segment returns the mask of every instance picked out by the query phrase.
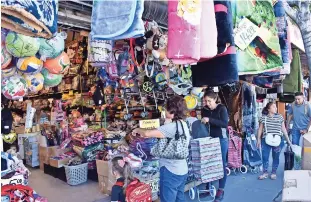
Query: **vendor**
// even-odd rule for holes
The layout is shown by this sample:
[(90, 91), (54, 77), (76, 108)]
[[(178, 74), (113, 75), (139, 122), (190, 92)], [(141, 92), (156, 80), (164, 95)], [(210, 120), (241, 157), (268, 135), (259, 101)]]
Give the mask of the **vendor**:
[(223, 178), (219, 180), (219, 188), (215, 198), (215, 202), (221, 201), (224, 197), (224, 190), (226, 182), (227, 177), (226, 166), (227, 162), (228, 142), (227, 130), (228, 124), (228, 114), (227, 110), (225, 106), (219, 103), (219, 99), (217, 94), (214, 92), (210, 90), (205, 92), (203, 99), (206, 104), (202, 110), (202, 123), (209, 125), (210, 129), (210, 136), (213, 138), (220, 138), (220, 142), (222, 155), (223, 164), (224, 176)]
[[(160, 202), (174, 202), (176, 201), (181, 202), (185, 201), (184, 193), (184, 189), (187, 177), (188, 171), (188, 167), (186, 159), (168, 159), (160, 158)], [(165, 125), (162, 126), (155, 130), (137, 129), (133, 130), (133, 135), (139, 134), (141, 136), (147, 138), (174, 138), (177, 130), (176, 122), (178, 122), (178, 131), (183, 131), (183, 130), (189, 145), (190, 139), (190, 133), (186, 123), (182, 120), (185, 118), (186, 108), (186, 104), (184, 100), (181, 96), (173, 96), (167, 101), (166, 108), (166, 119), (168, 120)]]

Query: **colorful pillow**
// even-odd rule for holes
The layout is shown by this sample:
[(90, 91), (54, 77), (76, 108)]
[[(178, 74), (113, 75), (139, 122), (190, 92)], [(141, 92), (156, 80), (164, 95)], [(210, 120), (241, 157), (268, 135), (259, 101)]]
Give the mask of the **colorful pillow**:
[(44, 66), (50, 73), (55, 74), (59, 74), (65, 71), (70, 65), (70, 61), (68, 56), (65, 52), (61, 52), (63, 53), (57, 57), (53, 59), (49, 59), (44, 62)]
[(41, 72), (44, 78), (44, 85), (48, 87), (52, 87), (56, 86), (60, 84), (62, 80), (62, 75), (60, 74), (55, 74), (51, 73), (45, 68), (43, 68)]
[(33, 93), (37, 93), (39, 91), (43, 89), (44, 79), (43, 75), (39, 72), (38, 73), (30, 75), (24, 75), (24, 78), (27, 84), (28, 90)]
[(37, 58), (33, 56), (31, 57), (19, 58), (16, 58), (16, 66), (18, 70), (25, 74), (36, 74), (34, 73), (40, 72), (43, 66), (43, 62)]
[(26, 57), (35, 56), (38, 51), (40, 46), (39, 41), (37, 38), (35, 38), (16, 33), (11, 31), (7, 34), (5, 43), (6, 45), (7, 50), (15, 57)]
[(1, 70), (1, 78), (7, 78), (14, 75), (16, 72), (16, 67), (15, 66), (11, 66), (11, 67), (7, 69)]
[(27, 91), (27, 85), (25, 79), (18, 75), (15, 75), (10, 77), (2, 79), (1, 88), (1, 90), (4, 96), (9, 99), (14, 100), (18, 100), (22, 98), (26, 95)]
[(39, 54), (41, 55), (41, 59), (45, 61), (46, 59), (50, 59), (58, 57), (64, 50), (65, 46), (65, 42), (63, 41), (67, 38), (67, 34), (64, 32), (60, 32), (62, 33), (56, 33), (58, 34), (54, 37), (50, 39), (48, 39), (40, 38), (40, 45)]

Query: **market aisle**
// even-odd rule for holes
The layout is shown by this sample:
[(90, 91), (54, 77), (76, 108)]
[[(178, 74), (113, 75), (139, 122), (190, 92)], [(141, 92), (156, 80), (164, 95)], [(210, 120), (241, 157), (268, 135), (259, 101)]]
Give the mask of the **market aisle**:
[(71, 186), (64, 182), (60, 180), (49, 175), (44, 174), (44, 172), (38, 169), (34, 169), (36, 170), (31, 170), (31, 174), (29, 184), (33, 189), (41, 195), (47, 198), (49, 202), (68, 202), (72, 201), (79, 202), (92, 202), (96, 200), (102, 199), (101, 202), (109, 202), (109, 197), (99, 192), (98, 182), (88, 181), (88, 183), (83, 184), (76, 186)]
[[(49, 202), (67, 202), (71, 201), (82, 202), (109, 202), (111, 198), (99, 192), (98, 183), (90, 181), (88, 183), (77, 186), (70, 186), (58, 179), (45, 174), (40, 170), (31, 170), (32, 174), (30, 177), (30, 186), (39, 193), (49, 199)], [(248, 174), (244, 175), (240, 174), (234, 175), (233, 174), (228, 177), (225, 199), (223, 202), (271, 202), (272, 200), (282, 188), (284, 160), (284, 155), (282, 152), (280, 162), (280, 167), (278, 170), (278, 179), (274, 181), (269, 179), (262, 181), (257, 180), (258, 174)], [(187, 202), (188, 201), (192, 201), (188, 197)], [(192, 200), (194, 202), (198, 202), (198, 200)], [(189, 193), (186, 193), (187, 198)]]

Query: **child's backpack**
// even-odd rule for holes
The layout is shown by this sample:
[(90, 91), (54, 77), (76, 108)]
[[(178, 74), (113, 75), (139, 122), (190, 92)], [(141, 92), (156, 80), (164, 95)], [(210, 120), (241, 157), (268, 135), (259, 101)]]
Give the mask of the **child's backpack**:
[(138, 179), (135, 179), (127, 186), (126, 191), (126, 201), (129, 202), (151, 202), (152, 200), (152, 191), (150, 186), (149, 185), (139, 181)]

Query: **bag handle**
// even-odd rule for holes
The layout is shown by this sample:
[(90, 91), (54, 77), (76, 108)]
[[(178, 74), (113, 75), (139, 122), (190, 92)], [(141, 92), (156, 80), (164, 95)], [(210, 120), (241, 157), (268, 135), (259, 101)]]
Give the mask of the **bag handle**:
[(175, 140), (178, 140), (180, 137), (178, 127), (178, 121), (176, 121), (176, 127)]

